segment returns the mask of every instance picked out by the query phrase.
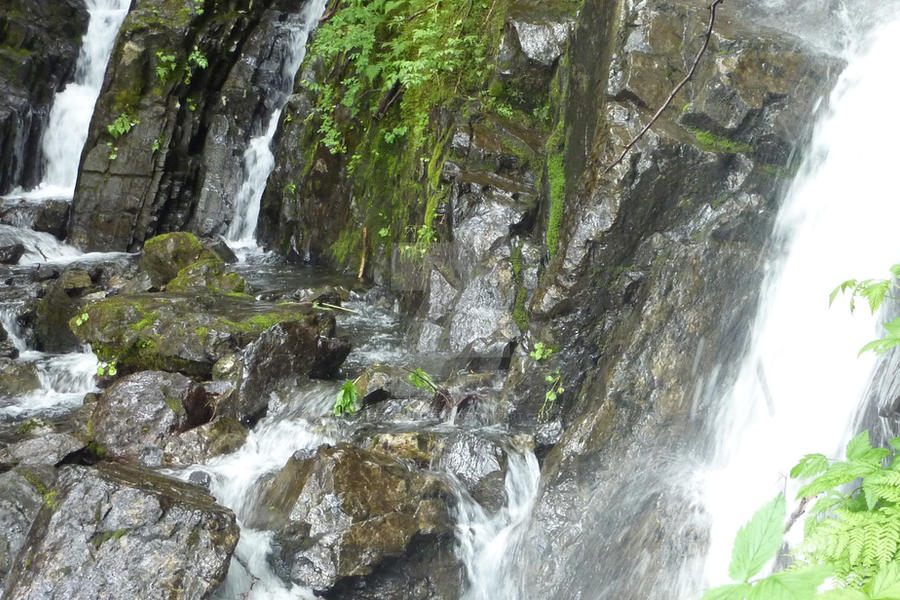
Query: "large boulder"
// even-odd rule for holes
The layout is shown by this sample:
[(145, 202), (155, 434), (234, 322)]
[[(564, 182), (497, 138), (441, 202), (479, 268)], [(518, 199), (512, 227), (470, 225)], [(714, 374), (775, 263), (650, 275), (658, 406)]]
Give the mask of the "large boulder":
[(198, 260), (202, 255), (204, 248), (200, 241), (192, 234), (185, 232), (173, 232), (154, 237), (146, 241), (143, 246), (140, 262), (141, 269), (148, 274), (152, 283), (159, 290), (177, 276), (180, 271)]
[(224, 578), (239, 532), (233, 513), (215, 503), (211, 497), (196, 487), (146, 470), (121, 465), (101, 464), (95, 468), (79, 466), (63, 466), (53, 489), (44, 494), (44, 502), (8, 577), (4, 598), (11, 600), (55, 600), (140, 598), (166, 600), (176, 597), (187, 600), (207, 598)]
[(181, 294), (168, 293), (114, 296), (85, 306), (82, 313), (70, 321), (71, 328), (82, 343), (89, 343), (101, 360), (116, 364), (119, 372), (124, 373), (150, 369), (172, 371), (205, 378), (211, 378), (214, 363), (227, 354), (235, 352), (258, 338), (262, 332), (279, 323), (296, 322), (296, 327), (308, 329), (305, 339), (315, 344), (304, 355), (310, 367), (319, 362), (327, 363), (336, 349), (326, 342), (334, 330), (334, 317), (307, 305), (262, 303), (247, 297), (206, 292)]
[[(431, 548), (422, 555), (430, 555), (452, 539), (452, 524), (449, 513), (452, 494), (441, 479), (431, 474), (409, 470), (397, 462), (345, 444), (332, 447), (323, 446), (314, 453), (301, 451), (293, 456), (284, 467), (265, 487), (249, 526), (275, 530), (272, 559), (277, 573), (294, 582), (324, 591), (342, 580), (357, 580), (390, 569), (390, 559), (404, 557), (404, 561), (415, 561), (413, 549)], [(458, 575), (452, 583), (458, 587)], [(399, 594), (398, 598), (416, 597)]]
[(30, 527), (38, 512), (56, 477), (55, 469), (51, 467), (19, 467), (0, 474), (0, 529), (3, 533), (0, 537), (0, 590), (3, 589), (7, 576), (19, 551), (25, 543)]
[(79, 299), (94, 286), (90, 276), (86, 270), (73, 266), (63, 271), (59, 277), (48, 282), (45, 287), (43, 296), (37, 305), (33, 327), (36, 344), (39, 350), (58, 353), (75, 351), (80, 344), (68, 326), (68, 321), (77, 315), (83, 302)]

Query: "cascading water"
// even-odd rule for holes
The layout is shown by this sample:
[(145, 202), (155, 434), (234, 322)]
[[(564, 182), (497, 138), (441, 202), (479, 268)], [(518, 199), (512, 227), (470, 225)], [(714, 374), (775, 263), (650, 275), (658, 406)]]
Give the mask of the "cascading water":
[(861, 346), (879, 334), (864, 307), (853, 316), (841, 301), (829, 310), (827, 293), (844, 278), (884, 277), (888, 267), (900, 258), (894, 231), (900, 215), (893, 178), (893, 142), (900, 134), (900, 125), (892, 116), (900, 84), (891, 74), (900, 51), (900, 21), (894, 13), (894, 22), (879, 28), (861, 44), (832, 93), (829, 110), (816, 129), (809, 157), (790, 191), (779, 218), (777, 234), (784, 246), (784, 256), (769, 269), (751, 348), (744, 361), (736, 384), (714, 419), (718, 433), (715, 465), (701, 477), (712, 525), (706, 572), (709, 585), (726, 580), (731, 545), (738, 527), (763, 503), (788, 487), (786, 473), (803, 454), (822, 451), (839, 457), (874, 364), (872, 355), (856, 356)]
[(261, 200), (267, 181), (275, 163), (270, 147), (275, 134), (281, 114), (293, 88), (295, 76), (301, 65), (306, 53), (306, 43), (310, 34), (317, 24), (325, 8), (325, 0), (312, 0), (306, 6), (301, 14), (301, 22), (288, 25), (289, 47), (287, 58), (282, 65), (281, 88), (272, 92), (278, 94), (277, 103), (278, 107), (272, 114), (263, 134), (252, 139), (244, 155), (245, 179), (235, 199), (234, 211), (231, 223), (225, 237), (233, 248), (256, 249), (255, 235)]
[(36, 199), (51, 197), (70, 199), (73, 195), (81, 153), (87, 136), (93, 109), (103, 83), (104, 76), (117, 34), (131, 4), (130, 0), (87, 0), (87, 6), (90, 16), (88, 27), (76, 64), (75, 80), (55, 97), (42, 144), (45, 163), (44, 179), (39, 186), (27, 193), (13, 195)]

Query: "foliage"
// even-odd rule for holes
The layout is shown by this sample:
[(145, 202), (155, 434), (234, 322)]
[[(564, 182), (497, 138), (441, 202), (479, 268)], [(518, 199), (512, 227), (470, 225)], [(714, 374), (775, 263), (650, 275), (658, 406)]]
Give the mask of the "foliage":
[(552, 348), (544, 345), (543, 342), (536, 342), (532, 350), (530, 351), (529, 356), (536, 361), (540, 361), (552, 355), (556, 351)]
[[(896, 451), (900, 449), (900, 437), (890, 441), (891, 449), (872, 448), (868, 433), (864, 431), (848, 443), (845, 461), (832, 461), (820, 454), (808, 454), (790, 471), (793, 478), (813, 478), (798, 491), (798, 498), (809, 500), (819, 497), (809, 512), (804, 531), (804, 540), (795, 553), (793, 564), (787, 569), (752, 582), (765, 564), (774, 558), (780, 547), (785, 518), (785, 500), (780, 496), (761, 509), (737, 534), (729, 573), (735, 583), (708, 590), (702, 600), (892, 600), (900, 600), (900, 461), (895, 462)], [(818, 588), (827, 577), (833, 577), (834, 588), (820, 593)]]
[(75, 317), (74, 321), (75, 325), (79, 327), (85, 323), (89, 320), (89, 314), (85, 312)]
[(127, 133), (136, 125), (140, 123), (139, 120), (126, 113), (121, 113), (111, 124), (107, 125), (107, 131), (114, 139), (118, 139), (121, 136)]
[(417, 370), (411, 372), (407, 377), (407, 382), (408, 382), (415, 387), (435, 394), (438, 390), (438, 387), (431, 376), (426, 372), (420, 368), (415, 369)]
[(157, 76), (161, 81), (165, 82), (170, 74), (176, 70), (177, 66), (177, 60), (175, 55), (161, 51), (156, 51), (157, 65), (155, 69)]
[(348, 379), (342, 386), (336, 396), (333, 407), (333, 415), (340, 416), (345, 413), (351, 415), (355, 413), (357, 409), (357, 403), (359, 396), (359, 392), (356, 383)]
[(113, 376), (117, 375), (117, 360), (113, 360), (109, 362), (102, 362), (98, 365), (97, 372), (97, 376)]
[(189, 54), (185, 68), (185, 76), (184, 81), (186, 85), (190, 84), (193, 74), (194, 67), (205, 69), (208, 67), (208, 59), (199, 49), (197, 45), (194, 45), (192, 52)]
[[(886, 298), (895, 298), (889, 295), (892, 289), (899, 286), (891, 279), (869, 279), (863, 280), (851, 279), (842, 283), (831, 292), (828, 304), (832, 304), (838, 295), (850, 292), (849, 300), (851, 312), (855, 310), (856, 300), (863, 297), (868, 303), (872, 315), (880, 308)], [(860, 350), (860, 354), (867, 351), (873, 351), (880, 354), (900, 344), (900, 317), (883, 325), (887, 333), (886, 337), (869, 342)], [(895, 264), (890, 269), (891, 276), (895, 278), (900, 277), (900, 264)]]
[(538, 415), (538, 422), (548, 422), (550, 413), (559, 395), (565, 391), (562, 381), (562, 376), (558, 368), (553, 374), (545, 375), (545, 381), (550, 384), (548, 388), (545, 392), (545, 398)]

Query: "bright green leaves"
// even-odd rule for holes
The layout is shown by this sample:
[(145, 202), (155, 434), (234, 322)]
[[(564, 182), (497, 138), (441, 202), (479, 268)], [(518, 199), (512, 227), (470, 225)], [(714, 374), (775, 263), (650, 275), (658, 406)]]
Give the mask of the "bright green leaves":
[(108, 133), (115, 139), (127, 133), (136, 125), (140, 123), (140, 121), (134, 117), (126, 113), (121, 113), (111, 124), (107, 125)]
[(869, 592), (869, 597), (875, 600), (900, 600), (900, 563), (893, 561), (875, 575), (872, 579)]
[(744, 583), (740, 584), (726, 585), (711, 589), (705, 593), (701, 600), (745, 600), (753, 589), (751, 585)]
[(829, 460), (823, 454), (810, 454), (803, 457), (799, 463), (791, 470), (790, 474), (791, 478), (807, 478), (818, 474), (827, 469), (829, 465)]
[(748, 596), (748, 600), (813, 600), (817, 595), (818, 588), (830, 574), (830, 570), (827, 566), (817, 565), (798, 569), (779, 572), (762, 580), (756, 585)]
[(356, 383), (348, 379), (342, 386), (336, 396), (333, 408), (333, 415), (340, 416), (345, 413), (351, 415), (355, 413), (357, 409), (357, 404), (359, 393)]
[(407, 377), (407, 382), (418, 388), (431, 393), (437, 393), (438, 388), (432, 377), (426, 372), (420, 368), (415, 369), (417, 370), (411, 372)]
[[(853, 481), (858, 478), (869, 476), (881, 470), (881, 460), (890, 454), (889, 450), (881, 448), (872, 448), (869, 441), (868, 431), (864, 431), (855, 437), (849, 442), (846, 452), (847, 462), (837, 462), (829, 466), (819, 458), (808, 459), (819, 455), (807, 455), (791, 472), (792, 477), (799, 478), (804, 478), (820, 473), (815, 479), (801, 488), (798, 493), (798, 497), (805, 497), (814, 496)], [(822, 467), (826, 468), (814, 471), (812, 467)]]
[(779, 495), (758, 511), (748, 523), (738, 531), (733, 548), (732, 559), (729, 569), (729, 574), (734, 581), (746, 582), (758, 573), (766, 563), (774, 557), (781, 545), (786, 511), (786, 503), (783, 495)]
[[(888, 294), (897, 285), (890, 279), (874, 279), (860, 280), (852, 279), (843, 282), (832, 291), (829, 297), (829, 306), (839, 294), (850, 293), (849, 303), (851, 312), (855, 309), (855, 300), (860, 297), (866, 299), (873, 315), (880, 308), (886, 298), (894, 298)], [(887, 335), (880, 339), (869, 342), (860, 350), (860, 354), (870, 351), (880, 354), (900, 344), (900, 318), (894, 320), (884, 324)], [(896, 264), (890, 267), (890, 272), (893, 278), (900, 278), (900, 264)]]

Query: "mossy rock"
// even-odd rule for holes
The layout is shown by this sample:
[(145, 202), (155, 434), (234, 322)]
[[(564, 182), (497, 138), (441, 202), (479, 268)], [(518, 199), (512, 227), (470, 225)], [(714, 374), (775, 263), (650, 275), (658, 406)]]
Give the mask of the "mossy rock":
[(333, 316), (330, 320), (307, 304), (275, 304), (259, 302), (247, 297), (207, 292), (194, 294), (145, 294), (116, 296), (87, 305), (79, 316), (69, 321), (69, 326), (81, 343), (89, 343), (102, 361), (116, 362), (120, 374), (144, 370), (163, 370), (207, 378), (211, 377), (213, 364), (220, 358), (245, 346), (256, 339), (262, 332), (278, 323), (303, 321), (327, 338), (333, 326)]
[(143, 248), (140, 263), (141, 269), (147, 272), (154, 287), (161, 289), (170, 281), (178, 276), (180, 271), (199, 260), (205, 250), (197, 237), (190, 233), (184, 232), (174, 232), (157, 236), (146, 241)]
[(217, 258), (207, 258), (193, 263), (179, 271), (176, 277), (167, 283), (166, 291), (183, 292), (195, 290), (206, 290), (223, 293), (243, 293), (246, 287), (246, 281), (236, 273), (227, 271), (225, 262)]

